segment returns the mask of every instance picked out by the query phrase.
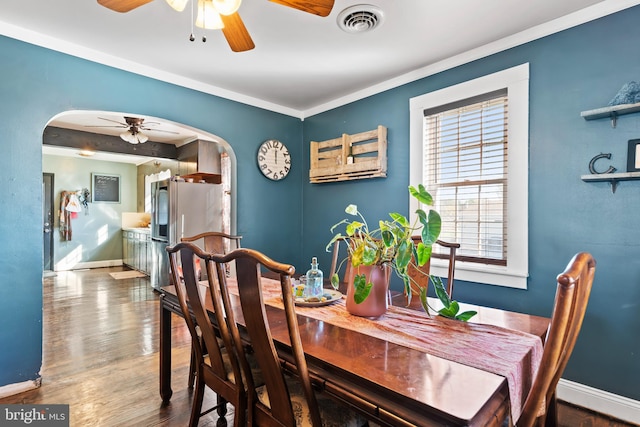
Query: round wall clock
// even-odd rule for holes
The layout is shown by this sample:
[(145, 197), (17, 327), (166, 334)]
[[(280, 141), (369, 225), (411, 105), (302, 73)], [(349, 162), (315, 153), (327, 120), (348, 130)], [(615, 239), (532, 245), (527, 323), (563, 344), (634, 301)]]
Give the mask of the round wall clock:
[(283, 179), (288, 175), (291, 167), (291, 157), (287, 148), (282, 142), (274, 139), (270, 139), (262, 143), (258, 149), (257, 158), (258, 167), (265, 177), (275, 181)]

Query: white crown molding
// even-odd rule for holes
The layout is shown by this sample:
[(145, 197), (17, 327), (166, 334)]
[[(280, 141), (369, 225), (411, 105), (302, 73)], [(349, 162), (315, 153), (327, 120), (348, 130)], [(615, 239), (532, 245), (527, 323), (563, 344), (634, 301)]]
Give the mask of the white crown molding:
[(10, 24), (0, 20), (0, 34), (12, 38), (80, 58), (162, 81), (245, 104), (291, 116), (300, 118), (300, 111), (211, 85), (206, 84), (171, 73), (160, 70), (110, 55), (72, 43), (48, 36)]
[(640, 425), (640, 401), (635, 400), (621, 396), (564, 379), (560, 379), (556, 390), (558, 399), (582, 407), (616, 418), (620, 420)]
[(595, 5), (513, 35), (416, 70), (367, 88), (355, 92), (303, 111), (303, 118), (312, 116), (382, 92), (438, 73), (491, 55), (567, 29), (634, 6), (640, 4), (640, 0), (606, 0)]
[(312, 116), (434, 74), (546, 36), (599, 18), (640, 4), (640, 0), (605, 0), (587, 8), (511, 36), (386, 81), (346, 95), (306, 110), (299, 110), (276, 104), (211, 85), (204, 84), (200, 82), (106, 54), (54, 38), (0, 21), (0, 34), (36, 45), (109, 66), (195, 90), (234, 101), (301, 119)]

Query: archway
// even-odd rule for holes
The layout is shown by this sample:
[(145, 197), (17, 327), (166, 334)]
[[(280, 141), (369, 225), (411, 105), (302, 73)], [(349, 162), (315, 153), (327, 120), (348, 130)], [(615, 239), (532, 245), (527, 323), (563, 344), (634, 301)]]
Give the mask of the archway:
[[(221, 167), (220, 174), (223, 185), (226, 208), (225, 213), (225, 231), (235, 235), (237, 227), (237, 199), (236, 195), (237, 171), (236, 157), (230, 144), (215, 134), (161, 118), (128, 113), (100, 111), (73, 110), (63, 112), (51, 118), (43, 132), (43, 172), (49, 172), (45, 165), (54, 155), (66, 158), (63, 166), (58, 166), (58, 174), (65, 176), (70, 190), (91, 189), (91, 174), (105, 170), (88, 170), (77, 166), (78, 162), (89, 159), (94, 161), (133, 164), (137, 170), (135, 187), (136, 201), (134, 210), (129, 202), (129, 210), (144, 212), (145, 175), (157, 170), (169, 168), (173, 175), (180, 173), (179, 167), (172, 168), (172, 164), (179, 165), (177, 151), (197, 141), (214, 144), (221, 157)], [(94, 247), (77, 250), (72, 243), (66, 243), (55, 259), (56, 269), (87, 268), (114, 265), (99, 259), (91, 260), (92, 254), (99, 258), (101, 249)], [(119, 137), (124, 128), (117, 123), (126, 117), (143, 118), (148, 127), (149, 141), (133, 146)], [(115, 206), (88, 204), (87, 210), (100, 210), (114, 218), (120, 213)], [(56, 197), (54, 201), (55, 225), (59, 224), (60, 191), (56, 191)], [(93, 231), (95, 240), (102, 239), (105, 232), (97, 229)], [(57, 190), (61, 190), (65, 180), (60, 180)], [(68, 179), (76, 171), (79, 177)], [(111, 230), (116, 226), (112, 224), (104, 230)], [(86, 157), (88, 152), (94, 153), (92, 157)], [(57, 233), (53, 233), (54, 239), (59, 237)], [(93, 163), (101, 166), (107, 163)]]

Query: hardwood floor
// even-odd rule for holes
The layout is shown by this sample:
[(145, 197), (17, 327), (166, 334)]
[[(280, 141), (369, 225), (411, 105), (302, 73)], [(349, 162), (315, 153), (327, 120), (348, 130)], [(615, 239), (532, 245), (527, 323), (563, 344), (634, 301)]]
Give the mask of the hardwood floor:
[[(42, 386), (38, 389), (1, 399), (0, 403), (21, 403), (70, 404), (70, 425), (75, 427), (102, 426), (187, 426), (190, 414), (191, 394), (187, 387), (187, 371), (190, 353), (190, 337), (183, 320), (175, 315), (172, 324), (173, 361), (172, 386), (174, 393), (169, 405), (162, 407), (158, 389), (158, 353), (159, 303), (146, 278), (114, 280), (108, 273), (123, 270), (123, 268), (100, 269), (58, 273), (55, 277), (45, 277), (43, 284), (43, 351)], [(572, 427), (621, 427), (632, 426), (564, 403), (559, 409), (561, 426)], [(216, 426), (217, 417), (213, 413), (203, 417), (199, 426)], [(208, 407), (214, 403), (214, 394), (207, 390), (203, 407)]]
[[(183, 320), (176, 316), (173, 322), (173, 396), (169, 405), (163, 408), (158, 389), (158, 349), (159, 307), (158, 296), (152, 291), (147, 278), (115, 280), (107, 273), (124, 269), (110, 268), (70, 272), (60, 272), (56, 277), (44, 278), (43, 297), (43, 332), (44, 338), (42, 376), (42, 385), (39, 389), (1, 399), (0, 403), (62, 403), (70, 405), (70, 426), (187, 426), (190, 414), (191, 394), (187, 387), (187, 371), (190, 353), (190, 337)], [(211, 413), (200, 422), (200, 426), (214, 426), (217, 417)], [(205, 397), (204, 409), (213, 402), (213, 394), (209, 392)]]

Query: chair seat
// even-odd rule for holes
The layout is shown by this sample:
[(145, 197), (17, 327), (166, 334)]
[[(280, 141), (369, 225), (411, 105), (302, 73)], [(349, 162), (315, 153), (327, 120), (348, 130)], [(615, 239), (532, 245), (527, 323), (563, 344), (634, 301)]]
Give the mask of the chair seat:
[[(254, 357), (247, 357), (252, 373), (253, 379), (257, 387), (264, 386), (264, 381), (262, 375), (257, 362)], [(227, 379), (233, 383), (236, 384), (235, 376), (233, 372), (231, 362), (228, 354), (225, 348), (222, 346), (221, 351), (223, 360), (227, 374)], [(210, 365), (209, 355), (204, 355), (205, 365), (211, 366)], [(219, 339), (220, 343), (222, 341)]]
[[(317, 400), (323, 427), (359, 427), (367, 424), (367, 419), (355, 412), (348, 409), (344, 406), (325, 396), (321, 393), (316, 393)], [(291, 397), (292, 405), (297, 427), (303, 427), (312, 426), (310, 414), (307, 402), (304, 396), (303, 388), (298, 380), (294, 378), (286, 377), (287, 386)], [(259, 401), (264, 405), (270, 408), (269, 396), (265, 385), (256, 389)]]

